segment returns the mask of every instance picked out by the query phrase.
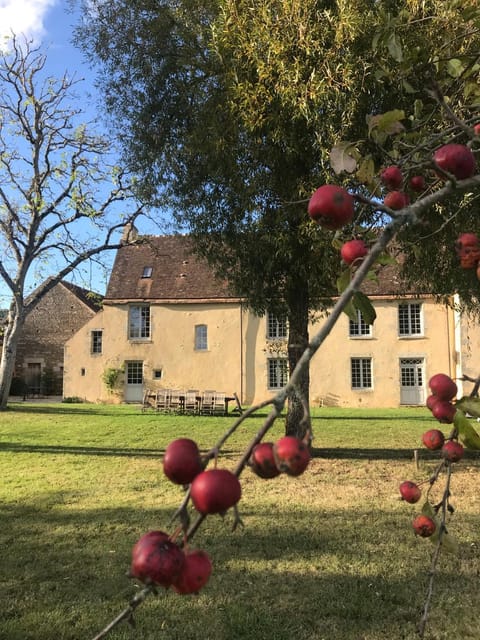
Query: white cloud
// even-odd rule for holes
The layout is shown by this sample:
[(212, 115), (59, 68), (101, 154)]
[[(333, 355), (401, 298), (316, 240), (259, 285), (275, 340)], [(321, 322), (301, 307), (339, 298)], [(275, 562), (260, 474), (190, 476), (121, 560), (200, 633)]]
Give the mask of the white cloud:
[(45, 35), (44, 18), (47, 13), (57, 2), (57, 0), (0, 0), (0, 37), (2, 41), (13, 33), (18, 36), (23, 35), (30, 39), (39, 40)]

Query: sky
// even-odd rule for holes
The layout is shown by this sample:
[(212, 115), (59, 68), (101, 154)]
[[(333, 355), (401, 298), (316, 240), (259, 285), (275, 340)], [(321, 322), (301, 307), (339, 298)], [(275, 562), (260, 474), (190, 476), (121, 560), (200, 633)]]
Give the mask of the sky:
[[(29, 39), (33, 39), (35, 44), (41, 47), (46, 56), (46, 72), (52, 77), (61, 77), (66, 71), (69, 76), (81, 81), (75, 87), (75, 92), (81, 102), (79, 107), (85, 111), (84, 122), (90, 121), (98, 115), (95, 110), (97, 99), (94, 84), (94, 73), (90, 68), (83, 55), (72, 43), (73, 29), (77, 18), (69, 9), (69, 2), (65, 0), (0, 0), (0, 45), (12, 32), (17, 36), (23, 34)], [(88, 287), (102, 294), (105, 292), (106, 280), (105, 272), (99, 273), (88, 281), (88, 270), (87, 281), (73, 279), (77, 284)], [(7, 308), (11, 296), (8, 289), (0, 279), (0, 308)], [(31, 280), (26, 293), (34, 288), (35, 283)], [(113, 259), (112, 252), (108, 252), (108, 262)], [(140, 229), (146, 233), (154, 231)]]

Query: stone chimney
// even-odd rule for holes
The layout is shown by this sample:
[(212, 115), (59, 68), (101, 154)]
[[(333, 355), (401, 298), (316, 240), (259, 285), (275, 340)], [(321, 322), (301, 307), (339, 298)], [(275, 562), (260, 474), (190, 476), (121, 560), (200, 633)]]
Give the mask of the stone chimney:
[(124, 227), (121, 239), (121, 244), (125, 245), (133, 243), (138, 239), (138, 231), (132, 222), (128, 222)]

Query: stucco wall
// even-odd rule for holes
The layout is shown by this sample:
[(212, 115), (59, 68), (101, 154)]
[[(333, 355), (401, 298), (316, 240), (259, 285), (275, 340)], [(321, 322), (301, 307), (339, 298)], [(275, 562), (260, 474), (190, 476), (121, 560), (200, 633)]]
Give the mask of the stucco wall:
[[(109, 394), (101, 378), (106, 367), (123, 367), (126, 361), (142, 361), (145, 387), (215, 389), (238, 394), (244, 404), (249, 405), (270, 397), (275, 391), (268, 389), (266, 358), (285, 355), (285, 351), (272, 351), (266, 336), (266, 320), (244, 311), (239, 303), (203, 304), (152, 304), (151, 309), (151, 340), (131, 341), (127, 339), (128, 305), (107, 306), (67, 342), (65, 360), (65, 395), (82, 397), (90, 401), (123, 401), (124, 379), (120, 381), (119, 394)], [(376, 300), (377, 317), (371, 337), (349, 338), (349, 323), (346, 315), (342, 316), (311, 363), (311, 405), (321, 404), (357, 407), (395, 407), (400, 405), (400, 358), (424, 358), (423, 374), (424, 394), (428, 396), (427, 381), (433, 373), (442, 372), (455, 376), (456, 353), (453, 311), (428, 300), (422, 300), (424, 334), (417, 337), (403, 338), (398, 335), (398, 300)], [(373, 389), (352, 390), (350, 363), (351, 357), (372, 358)], [(208, 351), (196, 351), (194, 347), (194, 326), (203, 323), (208, 326)], [(100, 355), (91, 354), (91, 330), (103, 330), (103, 349)], [(309, 328), (311, 337), (321, 327), (320, 321)], [(154, 379), (154, 370), (161, 371), (161, 379)]]

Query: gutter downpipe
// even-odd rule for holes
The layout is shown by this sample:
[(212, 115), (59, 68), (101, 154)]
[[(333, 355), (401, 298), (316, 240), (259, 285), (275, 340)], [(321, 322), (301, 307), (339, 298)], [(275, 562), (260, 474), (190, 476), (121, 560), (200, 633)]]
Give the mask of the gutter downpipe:
[(458, 397), (460, 398), (464, 396), (463, 387), (463, 383), (461, 379), (462, 375), (462, 319), (462, 315), (460, 309), (460, 302), (458, 294), (454, 294), (453, 299), (454, 304), (453, 308), (454, 328), (454, 343), (455, 365), (455, 380), (458, 390)]

